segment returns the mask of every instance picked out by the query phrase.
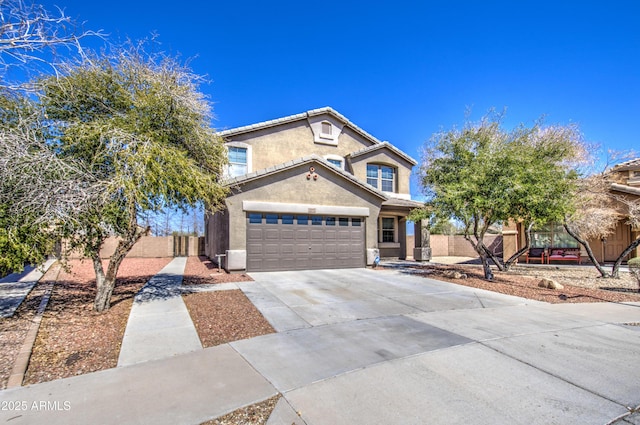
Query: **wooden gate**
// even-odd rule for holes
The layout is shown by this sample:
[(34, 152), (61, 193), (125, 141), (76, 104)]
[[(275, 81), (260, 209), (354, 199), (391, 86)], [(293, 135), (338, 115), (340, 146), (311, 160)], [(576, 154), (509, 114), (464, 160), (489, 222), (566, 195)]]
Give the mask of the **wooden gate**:
[(189, 256), (189, 236), (174, 236), (174, 254), (173, 252), (174, 257), (185, 257)]

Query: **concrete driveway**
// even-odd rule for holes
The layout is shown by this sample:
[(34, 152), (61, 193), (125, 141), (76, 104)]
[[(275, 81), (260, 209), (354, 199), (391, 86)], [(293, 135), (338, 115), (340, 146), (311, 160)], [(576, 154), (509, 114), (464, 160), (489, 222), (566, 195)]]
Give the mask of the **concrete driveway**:
[(251, 274), (255, 281), (239, 285), (279, 332), (183, 354), (29, 386), (0, 391), (0, 423), (60, 425), (74, 423), (176, 425), (198, 424), (278, 394), (283, 394), (267, 425), (403, 424), (640, 424), (640, 325), (640, 304), (616, 304), (610, 303), (551, 305), (436, 281), (398, 271), (357, 269)]
[(233, 347), (285, 397), (278, 409), (298, 412), (307, 424), (372, 424), (477, 423), (544, 424), (556, 423), (607, 424), (627, 414), (626, 419), (640, 424), (638, 416), (629, 413), (640, 404), (640, 327), (626, 324), (640, 322), (640, 304), (609, 304), (551, 305), (428, 279), (398, 271), (351, 269), (296, 272), (251, 273), (256, 282), (241, 285), (243, 290), (280, 333), (232, 343)]

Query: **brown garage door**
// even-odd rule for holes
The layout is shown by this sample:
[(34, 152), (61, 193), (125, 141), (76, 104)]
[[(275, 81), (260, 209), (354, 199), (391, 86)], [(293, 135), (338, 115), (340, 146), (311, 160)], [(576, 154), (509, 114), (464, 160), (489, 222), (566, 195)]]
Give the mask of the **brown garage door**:
[(365, 267), (364, 230), (364, 219), (355, 217), (339, 217), (327, 216), (259, 213), (249, 213), (247, 217), (247, 271), (304, 270), (309, 269), (352, 268)]

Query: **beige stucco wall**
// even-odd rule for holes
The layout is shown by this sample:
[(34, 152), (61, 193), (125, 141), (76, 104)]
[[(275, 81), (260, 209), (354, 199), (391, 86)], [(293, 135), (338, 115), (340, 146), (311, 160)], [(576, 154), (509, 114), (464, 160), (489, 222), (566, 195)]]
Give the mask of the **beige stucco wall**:
[[(246, 250), (246, 214), (243, 210), (243, 200), (251, 201), (329, 206), (361, 207), (369, 209), (370, 215), (365, 219), (366, 233), (366, 248), (377, 248), (377, 220), (382, 199), (370, 192), (348, 181), (323, 165), (316, 162), (312, 162), (250, 182), (242, 185), (239, 192), (228, 198), (226, 202), (228, 210), (229, 224), (229, 250)], [(307, 179), (310, 166), (314, 166), (318, 179)]]
[(245, 143), (251, 146), (251, 153), (252, 171), (262, 170), (272, 166), (313, 154), (321, 156), (330, 155), (337, 155), (343, 157), (350, 153), (370, 146), (372, 143), (355, 134), (345, 127), (339, 136), (337, 146), (319, 143), (315, 143), (313, 133), (307, 119), (274, 127), (234, 136), (227, 137), (227, 141), (240, 142)]

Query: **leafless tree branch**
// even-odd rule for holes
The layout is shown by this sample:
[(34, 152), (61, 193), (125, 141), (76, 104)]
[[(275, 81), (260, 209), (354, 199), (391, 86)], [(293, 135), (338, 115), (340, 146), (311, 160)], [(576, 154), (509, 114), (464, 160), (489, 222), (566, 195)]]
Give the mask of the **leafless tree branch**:
[(51, 68), (56, 73), (56, 50), (60, 47), (75, 51), (82, 56), (83, 52), (80, 40), (89, 36), (104, 37), (102, 31), (91, 31), (83, 30), (79, 24), (65, 14), (63, 10), (58, 8), (55, 13), (48, 12), (43, 6), (33, 3), (28, 3), (23, 0), (0, 0), (0, 87), (14, 87), (5, 78), (10, 68), (19, 67), (25, 72), (32, 72), (39, 68), (36, 64)]

